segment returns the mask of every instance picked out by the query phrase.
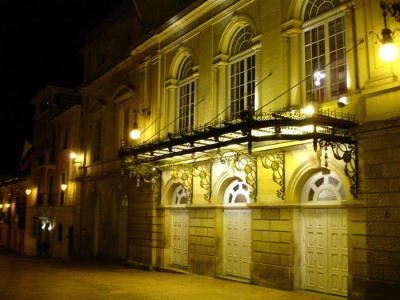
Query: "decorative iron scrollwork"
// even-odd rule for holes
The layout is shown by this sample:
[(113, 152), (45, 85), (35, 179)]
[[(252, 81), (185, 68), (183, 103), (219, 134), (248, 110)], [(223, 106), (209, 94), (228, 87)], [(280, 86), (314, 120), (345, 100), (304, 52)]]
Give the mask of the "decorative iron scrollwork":
[(325, 158), (325, 167), (328, 167), (328, 148), (330, 147), (334, 156), (338, 160), (343, 160), (345, 164), (344, 169), (345, 174), (349, 179), (351, 183), (350, 189), (350, 193), (356, 198), (358, 193), (358, 178), (357, 173), (358, 175), (357, 164), (358, 164), (357, 159), (357, 147), (356, 143), (352, 144), (320, 140), (319, 139), (319, 144), (321, 149), (325, 150), (324, 160)]
[(244, 172), (246, 181), (246, 183), (252, 187), (252, 191), (250, 191), (249, 195), (251, 199), (255, 202), (257, 201), (257, 168), (256, 157), (252, 156), (246, 156), (238, 152), (237, 151), (234, 157), (235, 167), (238, 171)]
[(159, 197), (160, 187), (160, 170), (158, 169), (154, 166), (146, 165), (147, 164), (136, 165), (133, 169), (130, 170), (129, 174), (131, 178), (134, 177), (136, 182), (136, 187), (140, 187), (141, 180), (146, 183), (151, 183), (151, 187), (154, 194), (158, 197)]
[(249, 194), (251, 199), (255, 202), (257, 201), (257, 168), (256, 157), (250, 155), (246, 155), (241, 152), (237, 151), (230, 151), (222, 152), (219, 149), (216, 154), (213, 158), (213, 160), (219, 160), (222, 164), (226, 164), (230, 167), (245, 174), (245, 179), (247, 184), (252, 187), (252, 191)]
[(195, 161), (193, 164), (193, 176), (199, 177), (200, 179), (200, 186), (207, 191), (204, 195), (204, 199), (209, 202), (211, 201), (211, 164), (209, 163), (204, 163), (200, 164)]
[(170, 174), (177, 180), (180, 181), (186, 190), (188, 202), (190, 203), (192, 202), (193, 190), (193, 167), (190, 165), (169, 165)]
[(274, 182), (278, 184), (281, 188), (276, 192), (277, 196), (281, 199), (284, 200), (285, 192), (285, 184), (284, 179), (285, 181), (284, 164), (284, 153), (280, 153), (276, 154), (265, 154), (259, 155), (262, 164), (264, 168), (273, 170), (272, 178)]

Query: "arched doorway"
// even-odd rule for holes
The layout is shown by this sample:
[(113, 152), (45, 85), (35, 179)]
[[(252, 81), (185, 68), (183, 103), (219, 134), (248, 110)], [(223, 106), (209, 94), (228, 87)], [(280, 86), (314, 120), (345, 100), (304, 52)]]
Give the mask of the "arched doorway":
[(303, 231), (303, 283), (305, 289), (326, 293), (344, 296), (347, 296), (348, 258), (347, 217), (347, 210), (340, 207), (341, 202), (346, 199), (344, 189), (337, 175), (332, 172), (325, 170), (313, 175), (305, 184), (302, 194), (302, 204), (304, 204), (302, 211)]
[(225, 206), (224, 213), (224, 271), (225, 275), (248, 279), (250, 278), (251, 246), (251, 214), (246, 205), (250, 201), (248, 185), (244, 182), (236, 179), (227, 187), (224, 198), (224, 204)]
[(171, 223), (172, 242), (171, 245), (171, 264), (181, 267), (188, 267), (188, 235), (189, 217), (188, 210), (185, 205), (189, 203), (188, 202), (187, 193), (185, 189), (182, 185), (178, 185), (175, 189), (172, 196)]

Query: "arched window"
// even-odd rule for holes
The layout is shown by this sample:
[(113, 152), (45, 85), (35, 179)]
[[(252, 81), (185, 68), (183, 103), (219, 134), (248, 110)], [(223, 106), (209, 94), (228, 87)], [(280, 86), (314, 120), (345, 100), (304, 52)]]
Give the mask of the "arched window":
[(232, 39), (230, 46), (230, 59), (229, 64), (230, 86), (230, 110), (231, 118), (240, 118), (243, 112), (247, 110), (254, 110), (255, 82), (255, 54), (252, 45), (253, 32), (251, 30), (250, 26), (245, 26), (238, 29)]
[(194, 124), (194, 114), (195, 92), (195, 81), (193, 77), (193, 70), (194, 62), (191, 56), (187, 56), (181, 63), (179, 68), (178, 87), (178, 129), (181, 131), (189, 131), (193, 128)]
[(334, 201), (335, 202), (339, 202), (346, 199), (344, 188), (342, 184), (336, 175), (332, 172), (319, 172), (313, 176), (306, 182), (304, 191), (303, 192), (303, 201), (308, 203), (315, 202), (319, 202), (320, 204)]
[(309, 0), (304, 8), (303, 14), (303, 18), (305, 22), (303, 27), (304, 31), (304, 55), (306, 83), (306, 97), (308, 101), (324, 102), (337, 99), (346, 92), (346, 58), (345, 35), (345, 25), (343, 12), (338, 8), (342, 1), (338, 0)]
[(173, 193), (172, 200), (172, 204), (176, 206), (188, 204), (188, 201), (186, 189), (181, 185), (180, 185), (176, 187)]
[(225, 197), (224, 200), (225, 204), (242, 204), (249, 203), (250, 201), (249, 193), (249, 189), (248, 185), (244, 182), (239, 180), (234, 180), (228, 187), (225, 193)]

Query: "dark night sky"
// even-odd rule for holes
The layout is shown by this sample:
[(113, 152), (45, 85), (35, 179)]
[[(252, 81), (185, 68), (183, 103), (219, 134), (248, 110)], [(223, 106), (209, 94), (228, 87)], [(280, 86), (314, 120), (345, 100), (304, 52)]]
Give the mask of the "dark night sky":
[(22, 153), (23, 144), (26, 139), (31, 142), (32, 138), (33, 107), (28, 101), (48, 84), (69, 87), (76, 87), (81, 83), (83, 70), (83, 58), (79, 52), (83, 46), (84, 40), (84, 34), (110, 13), (123, 0), (1, 0), (0, 5), (0, 95), (1, 99), (0, 132), (0, 175), (15, 173), (19, 168), (19, 163)]

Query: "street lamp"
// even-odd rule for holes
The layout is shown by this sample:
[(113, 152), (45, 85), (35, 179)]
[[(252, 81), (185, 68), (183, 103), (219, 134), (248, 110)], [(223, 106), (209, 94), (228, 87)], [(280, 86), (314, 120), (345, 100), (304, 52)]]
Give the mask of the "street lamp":
[(151, 112), (150, 113), (150, 108), (143, 108), (139, 110), (134, 109), (134, 119), (133, 128), (130, 132), (130, 135), (131, 139), (135, 140), (139, 139), (141, 135), (141, 131), (138, 126), (137, 121), (137, 114), (138, 114), (145, 117), (149, 117)]
[(66, 183), (62, 183), (61, 186), (61, 190), (64, 191), (67, 189), (67, 184)]
[(136, 140), (140, 138), (141, 134), (141, 132), (139, 128), (138, 129), (137, 118), (137, 113), (135, 110), (134, 115), (134, 119), (133, 128), (130, 133), (130, 135), (131, 139)]
[(385, 1), (381, 1), (380, 6), (383, 12), (384, 23), (384, 27), (381, 32), (382, 38), (378, 37), (382, 45), (379, 51), (379, 55), (382, 60), (386, 62), (390, 62), (396, 59), (398, 54), (398, 50), (394, 43), (394, 34), (387, 26), (387, 19), (386, 21), (387, 12), (398, 21), (400, 21), (400, 1), (396, 1), (387, 3)]

